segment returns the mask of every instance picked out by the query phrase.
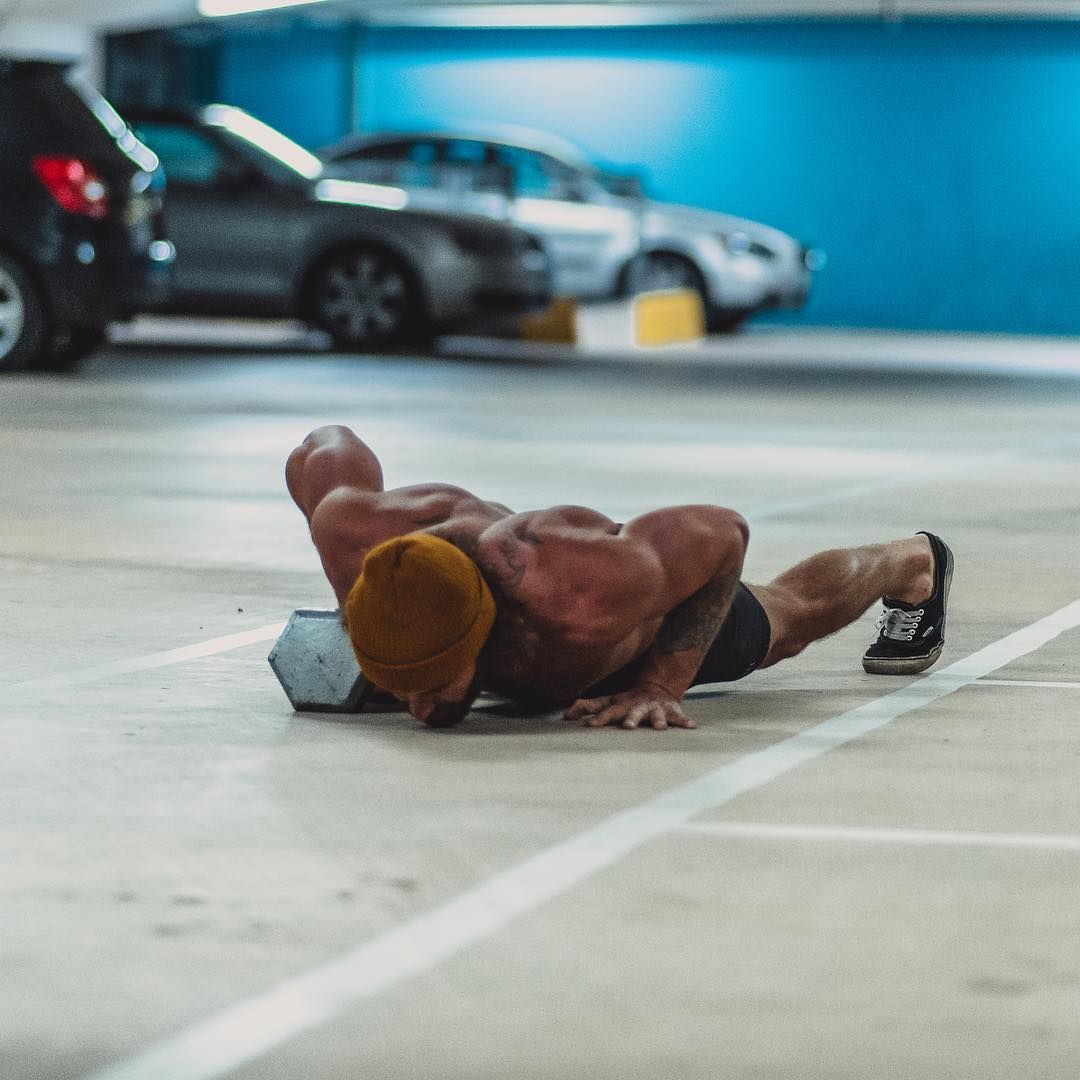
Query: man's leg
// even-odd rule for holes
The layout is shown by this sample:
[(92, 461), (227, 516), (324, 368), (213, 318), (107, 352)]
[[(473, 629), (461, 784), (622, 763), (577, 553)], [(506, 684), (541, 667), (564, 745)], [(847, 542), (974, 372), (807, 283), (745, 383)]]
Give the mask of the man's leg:
[(749, 586), (768, 614), (771, 627), (770, 647), (760, 667), (766, 667), (796, 655), (812, 643), (834, 633), (861, 617), (872, 605), (886, 597), (913, 606), (925, 602), (935, 590), (935, 556), (930, 540), (924, 533), (913, 537), (878, 545), (826, 551), (806, 559), (765, 586)]

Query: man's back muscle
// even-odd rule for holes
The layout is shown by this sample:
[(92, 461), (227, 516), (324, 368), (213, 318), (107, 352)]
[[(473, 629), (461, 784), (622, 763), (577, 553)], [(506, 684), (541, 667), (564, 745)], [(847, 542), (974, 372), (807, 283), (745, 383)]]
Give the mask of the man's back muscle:
[(480, 664), (491, 689), (520, 700), (557, 701), (573, 698), (582, 690), (635, 658), (652, 642), (661, 622), (640, 599), (655, 588), (655, 570), (648, 552), (622, 535), (618, 525), (600, 513), (580, 507), (560, 507), (513, 516), (496, 522), (481, 535), (475, 551), (465, 551), (477, 561), (496, 593), (500, 611)]

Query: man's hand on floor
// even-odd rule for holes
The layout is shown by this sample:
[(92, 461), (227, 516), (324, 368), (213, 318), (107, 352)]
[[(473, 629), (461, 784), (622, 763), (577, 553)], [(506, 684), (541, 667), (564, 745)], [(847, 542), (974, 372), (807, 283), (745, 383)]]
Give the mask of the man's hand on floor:
[(689, 729), (696, 727), (696, 722), (683, 712), (679, 702), (670, 693), (658, 686), (646, 685), (613, 695), (575, 701), (563, 714), (568, 721), (583, 720), (587, 726), (596, 727), (615, 725), (630, 729), (645, 725), (659, 731), (672, 727)]

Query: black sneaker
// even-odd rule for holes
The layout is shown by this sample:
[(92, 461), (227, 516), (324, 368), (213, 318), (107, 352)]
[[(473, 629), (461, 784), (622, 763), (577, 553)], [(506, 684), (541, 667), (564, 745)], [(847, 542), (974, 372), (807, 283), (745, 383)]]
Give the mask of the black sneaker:
[(879, 637), (863, 656), (863, 667), (867, 673), (903, 675), (920, 673), (933, 665), (943, 650), (946, 608), (954, 564), (952, 552), (940, 538), (924, 531), (930, 542), (934, 558), (934, 590), (931, 597), (920, 605), (911, 605), (889, 598), (883, 600), (884, 609), (878, 621)]

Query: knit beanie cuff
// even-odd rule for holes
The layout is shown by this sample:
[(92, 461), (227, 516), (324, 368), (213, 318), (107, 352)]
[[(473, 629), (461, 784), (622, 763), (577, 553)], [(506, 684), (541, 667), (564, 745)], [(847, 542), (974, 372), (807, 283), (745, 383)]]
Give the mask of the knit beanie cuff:
[(496, 605), (490, 590), (481, 577), (481, 589), (476, 617), (463, 635), (443, 651), (429, 658), (409, 663), (395, 664), (381, 661), (365, 653), (362, 647), (354, 642), (354, 647), (361, 670), (367, 679), (382, 689), (394, 694), (424, 693), (451, 682), (477, 659), (490, 632), (495, 619)]

